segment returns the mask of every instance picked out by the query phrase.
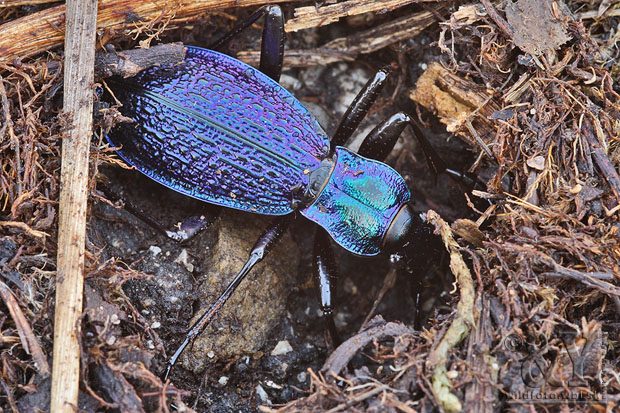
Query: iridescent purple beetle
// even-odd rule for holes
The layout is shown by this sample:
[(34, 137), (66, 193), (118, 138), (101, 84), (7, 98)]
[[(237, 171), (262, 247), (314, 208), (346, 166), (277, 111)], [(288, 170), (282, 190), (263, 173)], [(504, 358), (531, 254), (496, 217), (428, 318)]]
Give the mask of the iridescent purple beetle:
[[(407, 125), (412, 126), (435, 172), (457, 173), (446, 169), (415, 123), (405, 113), (397, 113), (371, 131), (356, 154), (343, 146), (368, 111), (387, 79), (389, 70), (383, 68), (369, 81), (350, 106), (331, 141), (308, 109), (278, 83), (282, 65), (284, 32), (282, 13), (278, 6), (270, 6), (260, 10), (211, 48), (216, 48), (266, 13), (259, 70), (219, 52), (188, 46), (185, 60), (180, 64), (146, 70), (115, 88), (115, 95), (123, 105), (121, 112), (135, 121), (118, 127), (107, 136), (111, 145), (122, 148), (118, 153), (127, 162), (152, 179), (178, 192), (217, 205), (262, 214), (280, 216), (256, 243), (244, 267), (210, 309), (190, 330), (183, 343), (169, 361), (166, 376), (184, 349), (204, 328), (255, 264), (262, 260), (287, 227), (293, 213), (298, 212), (319, 225), (314, 242), (314, 269), (320, 290), (321, 304), (332, 338), (338, 339), (332, 316), (332, 287), (335, 266), (327, 232), (334, 241), (353, 253), (366, 256), (395, 251), (430, 230), (419, 216), (409, 207), (410, 193), (405, 181), (395, 170), (380, 161), (386, 157)], [(184, 240), (209, 224), (210, 219), (204, 219), (175, 232), (161, 230), (176, 241)]]

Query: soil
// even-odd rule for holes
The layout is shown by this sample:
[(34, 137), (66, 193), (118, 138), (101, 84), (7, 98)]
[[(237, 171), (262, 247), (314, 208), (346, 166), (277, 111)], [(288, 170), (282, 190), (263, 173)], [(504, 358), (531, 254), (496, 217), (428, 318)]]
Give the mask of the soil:
[[(330, 136), (353, 98), (380, 67), (392, 66), (391, 78), (348, 145), (355, 150), (377, 123), (396, 112), (406, 111), (421, 124), (425, 133), (450, 170), (475, 173), (480, 184), (472, 191), (457, 184), (445, 174), (434, 176), (412, 131), (407, 128), (386, 161), (408, 181), (415, 210), (424, 213), (432, 209), (453, 226), (442, 226), (430, 211), (426, 216), (437, 227), (437, 237), (421, 238), (400, 256), (358, 257), (333, 244), (338, 270), (335, 321), (344, 343), (337, 347), (326, 332), (311, 267), (315, 224), (298, 215), (273, 252), (251, 272), (204, 333), (185, 350), (167, 382), (161, 380), (167, 361), (182, 342), (191, 324), (209, 307), (243, 265), (252, 246), (272, 218), (246, 212), (215, 208), (175, 192), (124, 166), (103, 143), (101, 135), (112, 123), (107, 104), (97, 101), (92, 149), (84, 315), (82, 320), (80, 409), (84, 411), (350, 411), (546, 411), (532, 400), (542, 394), (550, 404), (567, 388), (569, 396), (589, 397), (588, 403), (566, 405), (584, 412), (591, 406), (614, 411), (619, 399), (618, 351), (620, 296), (618, 284), (620, 179), (617, 172), (620, 158), (617, 31), (620, 6), (603, 1), (534, 2), (523, 0), (497, 6), (485, 0), (474, 4), (439, 6), (416, 4), (348, 17), (326, 26), (287, 33), (286, 48), (315, 53), (333, 39), (365, 33), (403, 17), (430, 10), (440, 21), (419, 34), (376, 51), (326, 65), (285, 67), (281, 81), (316, 117)], [(60, 145), (66, 127), (62, 111), (62, 50), (53, 48), (45, 56), (0, 63), (0, 262), (1, 391), (0, 409), (16, 411), (48, 411), (53, 335)], [(102, 28), (98, 42), (122, 50), (157, 42), (205, 46), (253, 11), (236, 8), (214, 12), (179, 23), (161, 18), (149, 25), (133, 15), (134, 33)], [(103, 185), (170, 229), (190, 216), (214, 217), (214, 222), (189, 242), (175, 243), (104, 195)], [(235, 57), (239, 51), (259, 49), (261, 21), (233, 39), (224, 51)], [(0, 25), (45, 9), (47, 5), (0, 7)], [(536, 36), (531, 36), (527, 8), (535, 7), (540, 24)], [(288, 19), (300, 3), (286, 1), (282, 6)], [(320, 10), (334, 2), (307, 2)], [(576, 372), (583, 372), (579, 386), (573, 386)]]

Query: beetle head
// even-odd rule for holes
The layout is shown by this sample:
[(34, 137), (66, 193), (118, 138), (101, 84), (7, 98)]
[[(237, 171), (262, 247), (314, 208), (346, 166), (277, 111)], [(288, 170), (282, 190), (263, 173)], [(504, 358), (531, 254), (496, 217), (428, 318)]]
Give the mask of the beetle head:
[(404, 204), (394, 218), (386, 233), (384, 240), (384, 247), (389, 252), (402, 251), (410, 245), (423, 245), (430, 238), (434, 238), (433, 231), (433, 227), (427, 223), (425, 218), (413, 210), (409, 204)]

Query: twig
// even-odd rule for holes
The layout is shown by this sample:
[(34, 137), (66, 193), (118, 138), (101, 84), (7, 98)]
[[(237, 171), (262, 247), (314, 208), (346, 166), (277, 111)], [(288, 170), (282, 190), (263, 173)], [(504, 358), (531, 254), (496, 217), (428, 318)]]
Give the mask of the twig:
[(0, 4), (0, 9), (4, 8), (20, 6), (29, 5), (41, 4), (52, 3), (56, 1), (57, 0), (3, 0)]
[(22, 190), (22, 174), (20, 148), (19, 138), (15, 135), (13, 127), (13, 122), (10, 115), (8, 101), (4, 84), (4, 80), (0, 75), (0, 97), (2, 102), (4, 118), (4, 124), (2, 128), (2, 133), (0, 133), (0, 144), (4, 139), (5, 128), (8, 128), (10, 138), (15, 156), (15, 168), (17, 177), (16, 181), (17, 197), (21, 196)]
[(54, 325), (53, 368), (50, 411), (55, 412), (73, 412), (77, 408), (79, 384), (79, 368), (80, 348), (78, 339), (83, 299), (83, 282), (87, 200), (88, 162), (92, 123), (95, 42), (97, 15), (97, 2), (92, 0), (67, 0), (65, 56), (63, 110), (68, 116), (68, 134), (63, 140), (62, 153), (60, 202), (55, 321)]
[(554, 271), (545, 272), (540, 275), (551, 278), (566, 278), (581, 282), (581, 283), (602, 293), (612, 296), (620, 296), (620, 287), (603, 280), (614, 280), (614, 276), (610, 273), (598, 272), (589, 272), (583, 273), (579, 271), (563, 267), (553, 262), (555, 265)]
[(350, 338), (343, 343), (332, 353), (323, 366), (321, 371), (325, 373), (328, 379), (332, 379), (338, 375), (356, 353), (360, 349), (374, 339), (379, 339), (387, 337), (393, 337), (408, 334), (414, 335), (415, 331), (400, 323), (391, 322), (387, 323), (378, 315), (370, 322), (371, 326), (366, 330)]
[(514, 35), (514, 31), (511, 25), (501, 16), (499, 14), (493, 5), (489, 0), (481, 0), (481, 2), (489, 16), (495, 22), (505, 35), (512, 39), (513, 35)]
[[(240, 2), (236, 0), (195, 0), (188, 2), (170, 2), (166, 0), (156, 0), (141, 2), (135, 2), (128, 0), (100, 0), (99, 5), (99, 13), (97, 23), (97, 30), (109, 30), (113, 29), (119, 32), (136, 29), (136, 21), (142, 21), (147, 22), (162, 18), (162, 12), (168, 17), (172, 16), (171, 22), (184, 21), (197, 18), (207, 12), (241, 5), (245, 7), (284, 2), (286, 0), (244, 0)], [(0, 27), (0, 62), (9, 62), (38, 54), (61, 45), (64, 40), (65, 31), (61, 29), (65, 23), (67, 9), (64, 4), (40, 11), (6, 23)], [(130, 20), (127, 16), (133, 16)]]
[(444, 409), (449, 412), (461, 411), (462, 406), (457, 396), (451, 393), (451, 383), (446, 373), (446, 367), (448, 352), (466, 338), (475, 324), (474, 305), (474, 292), (472, 276), (464, 260), (459, 251), (459, 244), (455, 241), (448, 224), (441, 219), (438, 214), (431, 210), (427, 214), (427, 218), (430, 223), (438, 227), (443, 241), (450, 254), (450, 268), (455, 277), (459, 287), (460, 295), (455, 317), (446, 332), (437, 345), (429, 354), (427, 362), (427, 367), (433, 370), (432, 388), (435, 396)]
[(11, 227), (20, 229), (27, 233), (27, 234), (36, 238), (44, 238), (49, 235), (44, 232), (33, 229), (24, 222), (14, 221), (0, 221), (0, 227)]
[[(436, 18), (432, 12), (424, 11), (390, 21), (368, 30), (345, 37), (335, 39), (315, 49), (307, 49), (285, 50), (284, 63), (285, 67), (305, 67), (315, 65), (324, 65), (330, 63), (342, 61), (352, 61), (360, 54), (367, 54), (375, 52), (396, 42), (417, 36), (423, 30), (435, 22)], [(260, 50), (240, 52), (237, 57), (244, 62), (251, 64), (257, 64), (260, 59)], [(442, 10), (441, 5), (436, 10)]]
[(5, 304), (16, 326), (24, 351), (28, 354), (32, 356), (36, 366), (43, 377), (47, 377), (50, 373), (50, 369), (45, 355), (32, 330), (17, 301), (13, 295), (10, 289), (4, 282), (0, 281), (0, 296)]
[[(413, 3), (420, 1), (418, 0), (385, 0), (381, 1), (371, 0), (351, 0), (320, 7), (310, 6), (297, 8), (295, 11), (295, 17), (287, 22), (284, 29), (288, 32), (326, 25), (336, 22), (343, 17), (357, 15), (370, 12), (388, 11)], [(426, 2), (432, 0), (422, 0)]]
[(342, 403), (331, 409), (325, 413), (334, 413), (345, 410), (350, 407), (379, 393), (386, 391), (389, 387), (385, 385), (378, 385), (378, 386), (370, 390), (354, 396), (353, 397), (349, 397), (345, 403)]
[(592, 132), (592, 125), (589, 119), (584, 118), (583, 122), (583, 126), (581, 129), (582, 133), (591, 149), (594, 160), (599, 169), (611, 188), (618, 202), (620, 202), (620, 177), (613, 164), (601, 146), (601, 144)]
[(136, 49), (119, 52), (100, 52), (96, 54), (95, 61), (95, 78), (102, 78), (116, 75), (124, 77), (130, 77), (135, 75), (144, 69), (169, 63), (180, 63), (185, 57), (186, 48), (180, 43), (170, 43), (157, 45), (146, 49)]
[(364, 320), (358, 332), (359, 334), (373, 316), (377, 308), (384, 296), (394, 285), (397, 277), (397, 273), (396, 268), (391, 268), (384, 278), (383, 284), (381, 289), (375, 300), (371, 309)]

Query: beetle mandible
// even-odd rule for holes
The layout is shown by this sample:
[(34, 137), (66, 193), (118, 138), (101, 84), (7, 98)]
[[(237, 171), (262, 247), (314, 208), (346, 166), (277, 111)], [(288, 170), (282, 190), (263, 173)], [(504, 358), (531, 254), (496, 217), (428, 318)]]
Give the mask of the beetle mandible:
[[(335, 339), (337, 334), (332, 315), (332, 286), (335, 269), (329, 238), (354, 254), (367, 256), (397, 251), (416, 238), (432, 231), (409, 205), (410, 192), (402, 176), (382, 161), (390, 152), (406, 126), (411, 125), (435, 173), (448, 172), (452, 177), (463, 178), (458, 172), (448, 170), (425, 138), (416, 123), (405, 112), (396, 113), (370, 132), (356, 153), (344, 147), (385, 84), (390, 69), (381, 69), (368, 82), (347, 110), (331, 140), (310, 112), (292, 95), (278, 83), (282, 69), (284, 32), (282, 12), (278, 6), (267, 6), (258, 11), (209, 49), (188, 46), (185, 60), (180, 65), (169, 65), (146, 70), (115, 88), (115, 94), (121, 103), (123, 115), (133, 119), (135, 123), (119, 125), (106, 136), (110, 145), (123, 148), (117, 151), (123, 159), (148, 177), (180, 193), (217, 205), (277, 217), (256, 243), (245, 265), (213, 305), (189, 331), (184, 341), (168, 362), (165, 378), (184, 349), (205, 327), (253, 267), (266, 255), (288, 226), (292, 214), (299, 213), (319, 225), (314, 241), (314, 272), (319, 286), (321, 305), (329, 330)], [(263, 32), (259, 70), (231, 57), (213, 50), (264, 15), (266, 19)], [(184, 240), (210, 223), (199, 220), (177, 232), (163, 231), (177, 241)]]

